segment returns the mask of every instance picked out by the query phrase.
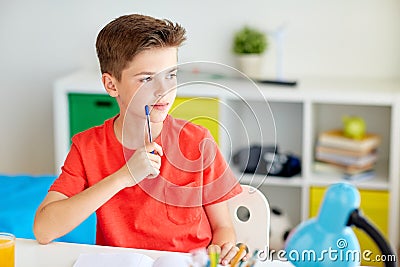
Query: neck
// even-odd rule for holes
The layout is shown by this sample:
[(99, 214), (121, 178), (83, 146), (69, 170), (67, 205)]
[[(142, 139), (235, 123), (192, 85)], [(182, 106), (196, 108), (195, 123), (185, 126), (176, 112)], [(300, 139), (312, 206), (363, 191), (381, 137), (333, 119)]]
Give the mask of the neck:
[[(114, 132), (118, 140), (124, 147), (135, 150), (141, 147), (145, 144), (149, 143), (148, 129), (146, 119), (142, 118), (130, 118), (130, 120), (123, 121), (123, 116), (120, 115), (114, 122)], [(155, 123), (150, 122), (151, 130), (151, 134), (154, 141), (160, 134), (163, 126), (163, 122)]]

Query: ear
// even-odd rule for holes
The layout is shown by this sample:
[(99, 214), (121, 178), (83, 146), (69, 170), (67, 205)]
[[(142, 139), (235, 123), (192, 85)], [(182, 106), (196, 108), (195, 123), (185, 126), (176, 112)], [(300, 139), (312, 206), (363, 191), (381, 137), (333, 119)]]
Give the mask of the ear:
[(108, 94), (112, 97), (117, 97), (119, 94), (117, 88), (115, 84), (115, 79), (111, 74), (107, 73), (103, 73), (102, 76), (102, 82)]

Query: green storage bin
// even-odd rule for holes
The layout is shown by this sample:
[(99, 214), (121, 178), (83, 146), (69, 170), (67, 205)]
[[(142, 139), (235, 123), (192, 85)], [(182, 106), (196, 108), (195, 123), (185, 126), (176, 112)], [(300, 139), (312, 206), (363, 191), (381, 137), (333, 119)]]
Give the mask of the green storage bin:
[(105, 120), (114, 116), (119, 113), (119, 108), (117, 103), (115, 99), (106, 94), (95, 94), (73, 93), (68, 94), (69, 111), (70, 137), (78, 133), (94, 126), (103, 124)]
[[(105, 120), (114, 116), (119, 113), (119, 108), (115, 99), (106, 94), (71, 93), (68, 94), (69, 111), (70, 137), (78, 133), (94, 126), (103, 124)], [(188, 120), (194, 123), (199, 124), (209, 129), (217, 143), (219, 142), (219, 126), (218, 122), (219, 112), (219, 106), (218, 99), (214, 98), (201, 98), (177, 97), (172, 107), (170, 112), (174, 117)]]

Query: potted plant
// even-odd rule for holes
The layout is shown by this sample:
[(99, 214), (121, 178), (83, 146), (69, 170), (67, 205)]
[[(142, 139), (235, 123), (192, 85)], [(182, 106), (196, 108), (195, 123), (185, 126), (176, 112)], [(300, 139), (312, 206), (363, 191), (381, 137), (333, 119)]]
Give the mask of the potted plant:
[(251, 78), (255, 78), (259, 77), (260, 72), (262, 64), (262, 56), (268, 47), (268, 42), (267, 35), (263, 32), (257, 29), (247, 26), (245, 26), (235, 33), (233, 41), (233, 51), (237, 58), (237, 62), (239, 70), (246, 74)]

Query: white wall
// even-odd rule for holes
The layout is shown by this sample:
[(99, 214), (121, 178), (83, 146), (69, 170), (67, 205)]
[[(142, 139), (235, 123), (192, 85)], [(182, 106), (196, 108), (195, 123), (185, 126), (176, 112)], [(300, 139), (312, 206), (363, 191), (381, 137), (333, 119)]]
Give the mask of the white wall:
[[(400, 76), (400, 0), (278, 0), (256, 0), (236, 1), (220, 0), (186, 1), (180, 0), (158, 1), (154, 0), (140, 1), (129, 0), (113, 1), (91, 0), (73, 0), (65, 1), (43, 0), (31, 1), (25, 0), (0, 0), (0, 78), (2, 95), (0, 99), (0, 121), (2, 125), (0, 133), (0, 173), (53, 173), (52, 84), (55, 79), (80, 68), (97, 68), (94, 45), (97, 33), (109, 20), (124, 14), (137, 12), (178, 21), (187, 28), (189, 40), (181, 50), (180, 58), (182, 62), (194, 60), (210, 60), (232, 65), (234, 60), (230, 50), (233, 31), (246, 23), (266, 30), (272, 30), (283, 24), (287, 25), (284, 47), (284, 66), (286, 76), (300, 79), (306, 76), (339, 76), (388, 78)], [(266, 56), (267, 63), (266, 74), (273, 73), (274, 52)]]

